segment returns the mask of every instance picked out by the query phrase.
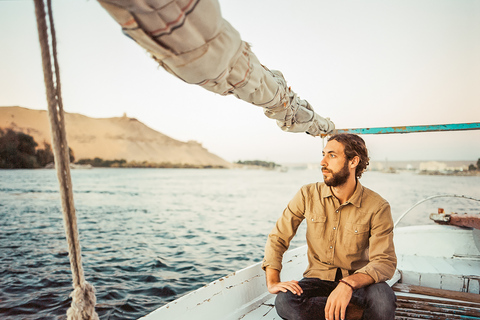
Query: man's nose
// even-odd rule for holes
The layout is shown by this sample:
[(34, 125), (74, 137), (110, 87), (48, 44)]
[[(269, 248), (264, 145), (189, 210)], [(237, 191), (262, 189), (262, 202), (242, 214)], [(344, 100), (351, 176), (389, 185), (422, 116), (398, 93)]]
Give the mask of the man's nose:
[(327, 165), (326, 161), (326, 157), (324, 156), (321, 161), (320, 164), (322, 167), (326, 167)]

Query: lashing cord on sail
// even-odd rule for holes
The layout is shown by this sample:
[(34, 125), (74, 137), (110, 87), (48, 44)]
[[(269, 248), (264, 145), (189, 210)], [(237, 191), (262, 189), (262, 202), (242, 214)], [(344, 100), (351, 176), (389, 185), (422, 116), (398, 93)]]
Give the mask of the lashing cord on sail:
[[(96, 298), (93, 286), (85, 281), (84, 273), (81, 260), (81, 252), (79, 240), (70, 171), (69, 150), (66, 137), (65, 122), (61, 91), (59, 68), (57, 57), (56, 40), (53, 18), (51, 0), (47, 0), (47, 14), (43, 0), (34, 0), (37, 25), (41, 50), (42, 61), (48, 106), (48, 112), (52, 136), (55, 164), (59, 181), (63, 215), (72, 273), (74, 291), (71, 293), (72, 301), (71, 306), (67, 312), (67, 319), (84, 320), (96, 320), (98, 316), (95, 311)], [(46, 17), (48, 15), (49, 29), (48, 27)], [(48, 32), (50, 30), (50, 42)], [(52, 54), (49, 53), (52, 48)]]

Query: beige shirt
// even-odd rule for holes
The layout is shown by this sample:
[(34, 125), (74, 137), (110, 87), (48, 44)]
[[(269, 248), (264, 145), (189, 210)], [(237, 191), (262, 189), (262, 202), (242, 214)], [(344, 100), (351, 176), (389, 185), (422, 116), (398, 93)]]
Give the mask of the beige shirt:
[(307, 225), (308, 265), (307, 270), (303, 273), (304, 277), (313, 277), (331, 281), (335, 280), (337, 268), (341, 269), (343, 277), (356, 273), (368, 274), (377, 282), (388, 280), (393, 276), (397, 263), (393, 241), (393, 223), (389, 203), (376, 193), (364, 187), (357, 181), (355, 192), (349, 200), (343, 204), (333, 195), (331, 188), (322, 183), (310, 184), (302, 187), (290, 202), (268, 237), (262, 268), (269, 267), (281, 271), (283, 254), (288, 249), (290, 242), (302, 221), (306, 220)]

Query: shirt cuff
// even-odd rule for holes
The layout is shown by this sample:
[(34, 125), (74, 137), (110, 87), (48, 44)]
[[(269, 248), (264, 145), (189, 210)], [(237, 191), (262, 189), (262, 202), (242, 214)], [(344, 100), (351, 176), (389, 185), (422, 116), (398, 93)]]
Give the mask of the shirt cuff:
[(380, 279), (384, 277), (380, 277), (378, 272), (374, 268), (368, 266), (368, 265), (364, 267), (355, 271), (354, 274), (361, 273), (368, 275), (376, 282), (374, 283), (378, 283), (385, 280), (382, 279)]
[(267, 267), (281, 271), (282, 269), (282, 264), (278, 262), (271, 261), (269, 262), (265, 260), (263, 260), (262, 266), (261, 266), (264, 271)]

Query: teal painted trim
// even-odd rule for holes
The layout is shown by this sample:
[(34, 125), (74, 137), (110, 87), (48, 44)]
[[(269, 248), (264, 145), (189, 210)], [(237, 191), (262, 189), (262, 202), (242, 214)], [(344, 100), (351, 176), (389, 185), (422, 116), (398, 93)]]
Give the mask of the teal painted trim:
[(446, 124), (436, 125), (423, 125), (409, 126), (387, 127), (360, 128), (346, 129), (336, 129), (333, 133), (343, 133), (366, 134), (390, 134), (401, 133), (429, 132), (448, 131), (453, 131), (476, 130), (480, 130), (480, 121), (475, 123)]

